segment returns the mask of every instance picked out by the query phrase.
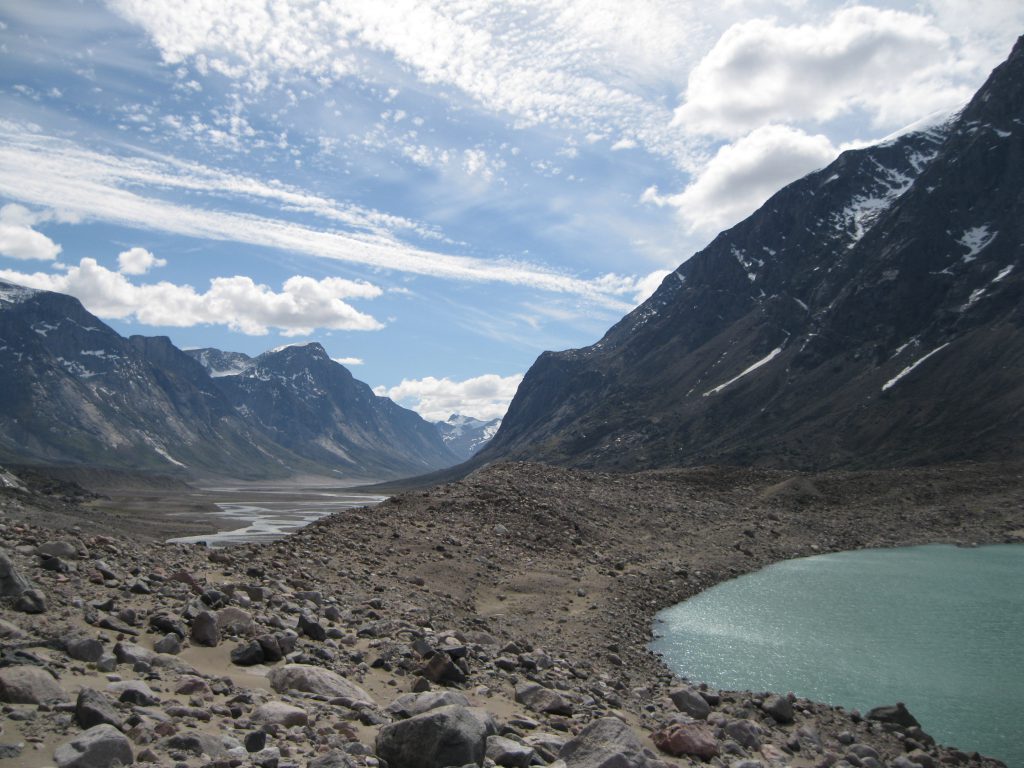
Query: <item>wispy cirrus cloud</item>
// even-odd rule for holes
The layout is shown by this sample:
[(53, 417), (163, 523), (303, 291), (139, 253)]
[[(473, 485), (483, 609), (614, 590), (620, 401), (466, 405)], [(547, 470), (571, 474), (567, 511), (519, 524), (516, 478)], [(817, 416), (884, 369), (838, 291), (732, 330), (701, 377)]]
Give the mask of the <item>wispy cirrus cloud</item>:
[[(608, 274), (588, 280), (531, 263), (506, 259), (489, 260), (426, 250), (402, 241), (391, 232), (392, 218), (362, 209), (349, 209), (335, 202), (196, 165), (136, 156), (118, 156), (85, 149), (67, 140), (15, 129), (9, 124), (0, 124), (0, 195), (34, 205), (60, 209), (76, 217), (99, 220), (145, 230), (270, 247), (314, 257), (449, 280), (502, 283), (579, 296), (611, 308), (627, 310), (630, 304), (619, 298), (635, 293), (640, 278)], [(195, 207), (159, 196), (169, 189), (196, 189), (237, 204), (253, 196), (292, 204), (301, 211), (352, 224), (352, 230), (312, 226), (281, 216), (266, 216), (240, 211)]]

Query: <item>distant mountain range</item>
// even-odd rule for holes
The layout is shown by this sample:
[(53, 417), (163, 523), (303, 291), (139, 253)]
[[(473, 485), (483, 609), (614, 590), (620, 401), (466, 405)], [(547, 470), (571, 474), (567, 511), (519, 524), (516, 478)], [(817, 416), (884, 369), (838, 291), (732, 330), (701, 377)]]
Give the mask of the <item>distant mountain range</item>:
[(1024, 37), (967, 106), (945, 124), (841, 155), (833, 164), (782, 189), (749, 218), (725, 232), (668, 276), (655, 294), (588, 348), (542, 354), (527, 373), (495, 438), (460, 472), (497, 459), (528, 459), (573, 466), (629, 469), (724, 462), (805, 468), (866, 467), (1024, 457)]
[(449, 449), (436, 426), (387, 398), (379, 397), (328, 356), (320, 344), (285, 347), (254, 358), (210, 349), (183, 353), (164, 337), (122, 336), (84, 309), (76, 298), (0, 282), (0, 463), (84, 464), (102, 467), (224, 475), (243, 478), (279, 477), (302, 473), (331, 474), (347, 480), (370, 481), (418, 474), (456, 464), (462, 456)]
[(452, 414), (447, 421), (434, 423), (447, 447), (463, 461), (468, 459), (477, 453), (496, 434), (502, 420), (498, 418), (487, 421), (457, 414)]

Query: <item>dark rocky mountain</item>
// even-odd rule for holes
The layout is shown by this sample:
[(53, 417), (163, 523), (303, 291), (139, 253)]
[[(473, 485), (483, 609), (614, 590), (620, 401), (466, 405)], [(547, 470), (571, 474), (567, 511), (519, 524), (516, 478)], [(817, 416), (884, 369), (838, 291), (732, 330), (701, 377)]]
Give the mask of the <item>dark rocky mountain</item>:
[(883, 466), (1024, 457), (1024, 37), (967, 106), (946, 124), (842, 155), (828, 167), (785, 187), (749, 218), (720, 235), (666, 278), (655, 294), (588, 348), (544, 353), (529, 370), (494, 440), (474, 459), (474, 465), (501, 458), (525, 458), (585, 467), (634, 468), (722, 462), (807, 468)]
[(389, 399), (375, 395), (369, 386), (355, 379), (344, 366), (332, 360), (319, 343), (281, 347), (255, 358), (253, 366), (240, 374), (217, 377), (213, 381), (241, 416), (268, 434), (278, 443), (311, 461), (335, 468), (348, 476), (357, 475), (367, 478), (395, 477), (427, 472), (456, 464), (459, 459), (445, 445), (435, 427), (413, 412), (399, 406)]
[(434, 422), (446, 446), (457, 456), (460, 461), (465, 461), (481, 450), (497, 431), (501, 423), (501, 418), (486, 421), (458, 414), (451, 414), (447, 421)]
[(134, 336), (126, 339), (85, 310), (76, 299), (62, 294), (31, 290), (0, 281), (0, 459), (12, 463), (79, 463), (149, 470), (190, 470), (242, 476), (287, 475), (295, 458), (243, 422), (200, 365), (171, 344), (167, 338)]
[(214, 348), (208, 347), (196, 349), (182, 350), (188, 355), (200, 363), (211, 377), (216, 377), (239, 374), (254, 366), (255, 360), (247, 354), (236, 352), (224, 351)]
[[(0, 282), (0, 462), (15, 464), (78, 464), (107, 468), (224, 475), (245, 478), (281, 477), (298, 473), (339, 474), (350, 480), (386, 479), (435, 470), (458, 462), (433, 426), (414, 413), (376, 395), (340, 365), (330, 360), (319, 344), (284, 348), (255, 358), (209, 349), (184, 353), (164, 337), (122, 337), (68, 296)], [(241, 374), (225, 375), (226, 370), (247, 366)]]

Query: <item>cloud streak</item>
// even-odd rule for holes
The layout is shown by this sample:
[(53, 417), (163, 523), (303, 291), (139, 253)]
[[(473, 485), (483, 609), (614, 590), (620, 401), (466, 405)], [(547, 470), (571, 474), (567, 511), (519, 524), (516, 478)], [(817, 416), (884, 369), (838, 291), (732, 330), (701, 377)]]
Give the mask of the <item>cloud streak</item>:
[[(314, 227), (284, 219), (243, 212), (198, 208), (157, 197), (156, 190), (187, 188), (205, 189), (232, 199), (254, 188), (261, 194), (303, 198), (300, 193), (273, 188), (250, 179), (239, 179), (191, 164), (183, 173), (179, 164), (158, 162), (147, 158), (117, 156), (86, 150), (68, 141), (24, 131), (15, 126), (0, 124), (0, 195), (35, 205), (58, 208), (76, 216), (152, 231), (159, 231), (203, 239), (270, 247), (319, 258), (449, 280), (503, 283), (559, 293), (576, 294), (613, 309), (627, 311), (630, 305), (617, 297), (636, 293), (638, 278), (607, 275), (591, 279), (584, 279), (528, 263), (506, 259), (486, 260), (425, 250), (398, 240), (374, 224), (369, 232)], [(343, 209), (333, 202), (315, 198), (315, 206), (303, 204), (306, 210), (326, 210), (329, 217)]]

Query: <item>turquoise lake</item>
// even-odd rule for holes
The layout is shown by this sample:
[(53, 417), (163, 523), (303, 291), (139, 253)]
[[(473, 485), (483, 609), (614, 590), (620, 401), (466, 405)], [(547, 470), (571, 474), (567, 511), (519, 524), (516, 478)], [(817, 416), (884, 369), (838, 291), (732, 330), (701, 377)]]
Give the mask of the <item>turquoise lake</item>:
[(652, 646), (678, 675), (723, 689), (787, 692), (864, 712), (875, 706), (904, 701), (926, 731), (940, 742), (999, 758), (1012, 768), (1024, 768), (1024, 545), (1004, 545), (970, 548), (937, 545), (899, 549), (852, 551), (787, 561), (717, 586), (657, 615)]

